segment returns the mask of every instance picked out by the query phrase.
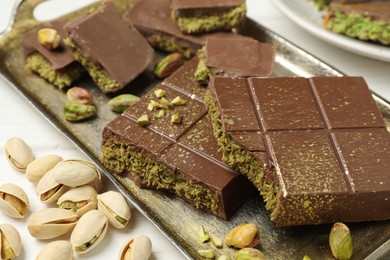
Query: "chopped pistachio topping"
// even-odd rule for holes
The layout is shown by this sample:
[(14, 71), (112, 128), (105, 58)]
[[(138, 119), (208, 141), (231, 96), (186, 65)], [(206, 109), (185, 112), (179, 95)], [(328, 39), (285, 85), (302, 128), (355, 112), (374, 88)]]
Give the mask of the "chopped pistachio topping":
[(142, 126), (148, 125), (150, 122), (148, 117), (149, 116), (145, 114), (143, 115), (137, 119), (137, 123)]
[(165, 116), (165, 114), (164, 110), (160, 110), (156, 113), (155, 113), (153, 117), (156, 119), (159, 119)]
[(205, 250), (197, 250), (198, 254), (203, 257), (208, 259), (212, 259), (216, 256), (214, 256), (214, 251), (212, 249), (209, 249)]
[(201, 225), (199, 225), (198, 230), (198, 241), (202, 243), (207, 242), (210, 238), (210, 236), (208, 232), (206, 231), (205, 230), (203, 226)]
[(218, 237), (214, 236), (211, 236), (211, 241), (214, 246), (218, 248), (222, 248), (223, 246), (222, 239)]
[(178, 113), (176, 113), (172, 115), (171, 118), (171, 123), (180, 124), (182, 120), (182, 118), (180, 114)]
[(162, 89), (157, 89), (154, 91), (154, 95), (155, 94), (157, 98), (161, 98), (165, 96), (166, 95), (166, 91)]
[(176, 106), (185, 105), (186, 103), (186, 101), (182, 99), (178, 96), (174, 98), (171, 102), (171, 104)]
[(164, 97), (162, 97), (160, 101), (160, 106), (161, 104), (162, 108), (166, 109), (170, 109), (174, 106)]
[(147, 109), (148, 107), (148, 110), (152, 111), (156, 108), (163, 108), (163, 106), (159, 103), (153, 100), (151, 100), (150, 103), (149, 102)]

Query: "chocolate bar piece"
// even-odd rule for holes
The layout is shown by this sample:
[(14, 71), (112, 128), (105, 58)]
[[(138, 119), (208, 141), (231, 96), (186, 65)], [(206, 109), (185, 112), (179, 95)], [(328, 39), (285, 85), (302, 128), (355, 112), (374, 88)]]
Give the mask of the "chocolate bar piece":
[(195, 73), (195, 77), (201, 84), (207, 84), (212, 76), (243, 77), (266, 77), (271, 75), (276, 48), (273, 44), (263, 43), (251, 38), (242, 36), (238, 37), (225, 39), (210, 37), (207, 41), (205, 47), (202, 51), (197, 69)]
[(136, 28), (130, 26), (122, 20), (121, 16), (115, 8), (112, 3), (108, 2), (98, 10), (70, 22), (65, 26), (68, 36), (66, 43), (72, 49), (75, 59), (79, 61), (86, 69), (94, 81), (101, 89), (104, 93), (117, 91), (129, 83), (147, 68), (153, 60), (154, 51), (149, 45), (145, 38), (138, 32)]
[[(139, 102), (125, 111), (122, 115), (110, 122), (103, 131), (102, 152), (102, 161), (106, 168), (115, 174), (126, 175), (142, 187), (166, 190), (182, 198), (198, 208), (224, 219), (229, 219), (241, 205), (255, 190), (252, 184), (242, 175), (238, 174), (222, 163), (220, 153), (215, 139), (212, 133), (211, 123), (201, 97), (206, 89), (199, 86), (193, 78), (193, 73), (196, 68), (197, 60), (191, 60), (163, 82), (141, 98)], [(140, 126), (136, 120), (145, 114), (149, 116), (150, 124), (146, 126)], [(172, 122), (172, 118), (177, 114), (182, 120)], [(155, 94), (156, 89), (159, 93), (160, 99)], [(173, 105), (169, 105), (165, 101), (172, 101)], [(175, 99), (182, 102), (174, 102)]]
[(390, 45), (390, 1), (386, 0), (387, 1), (382, 1), (355, 3), (346, 4), (342, 3), (332, 2), (329, 7), (327, 15), (324, 22), (324, 27), (336, 33), (344, 34), (344, 35), (366, 41), (374, 41), (386, 45)]
[[(38, 32), (42, 27), (31, 30), (24, 36), (22, 42), (26, 59), (26, 67), (35, 72), (48, 81), (60, 89), (71, 85), (75, 81), (79, 79), (85, 72), (82, 66), (73, 58), (72, 53), (65, 45), (62, 41), (57, 49), (50, 50), (38, 42)], [(63, 20), (57, 20), (50, 23), (46, 26), (44, 28), (51, 28), (56, 30), (62, 39), (66, 38), (66, 34), (63, 28), (65, 21)]]
[(249, 178), (255, 185), (263, 196), (272, 219), (278, 226), (285, 226), (356, 221), (381, 220), (390, 219), (390, 136), (363, 77), (316, 77), (308, 79), (297, 77), (234, 79), (216, 77), (210, 81), (209, 87), (210, 91), (206, 94), (206, 103), (212, 118), (214, 132), (226, 163)]
[(138, 2), (135, 6), (127, 11), (123, 16), (125, 21), (134, 26), (140, 31), (152, 46), (159, 49), (170, 52), (179, 52), (188, 58), (193, 56), (196, 54), (197, 50), (204, 46), (208, 37), (213, 36), (227, 37), (233, 34), (228, 32), (217, 32), (205, 34), (190, 35), (182, 33), (177, 25), (171, 18), (170, 0), (144, 0)]
[(172, 17), (176, 22), (181, 30), (186, 33), (199, 33), (220, 30), (230, 30), (237, 27), (245, 20), (246, 14), (246, 7), (245, 0), (215, 0), (211, 1), (205, 0), (171, 0)]

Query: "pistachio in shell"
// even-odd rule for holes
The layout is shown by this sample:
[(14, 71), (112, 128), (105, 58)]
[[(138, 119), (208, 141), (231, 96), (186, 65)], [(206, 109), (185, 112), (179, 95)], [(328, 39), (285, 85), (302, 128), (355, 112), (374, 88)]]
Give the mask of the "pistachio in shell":
[(20, 235), (16, 228), (15, 229), (12, 225), (6, 224), (0, 224), (0, 247), (1, 259), (13, 260), (14, 259), (20, 254), (22, 246), (21, 239)]
[(0, 210), (5, 214), (13, 218), (24, 218), (29, 205), (29, 201), (27, 195), (21, 187), (11, 183), (7, 183), (0, 186)]
[(56, 202), (59, 198), (61, 196), (68, 190), (68, 187), (56, 181), (54, 178), (53, 172), (54, 168), (50, 170), (41, 178), (36, 187), (36, 193), (38, 196), (41, 202), (46, 204), (54, 202)]
[(30, 182), (34, 183), (38, 183), (39, 181), (43, 176), (45, 174), (57, 164), (61, 161), (63, 160), (63, 158), (57, 155), (51, 154), (40, 157), (34, 160), (27, 166), (26, 171), (26, 177)]
[(90, 210), (80, 218), (71, 235), (70, 241), (75, 252), (79, 254), (84, 254), (89, 252), (97, 246), (104, 238), (107, 231), (108, 224), (108, 220), (105, 215), (101, 212), (97, 210)]
[(256, 225), (252, 223), (244, 223), (234, 228), (227, 234), (225, 238), (225, 242), (227, 246), (241, 249), (247, 247), (254, 247), (258, 245), (260, 241), (260, 239), (258, 233), (258, 229)]
[(80, 186), (85, 185), (94, 180), (99, 174), (96, 166), (88, 161), (80, 160), (64, 160), (56, 165), (52, 170), (54, 179), (59, 183), (71, 187), (76, 187)]
[(31, 148), (20, 138), (16, 137), (9, 138), (5, 145), (5, 154), (7, 159), (13, 167), (17, 170), (21, 172), (25, 172), (26, 168), (27, 168), (28, 164), (32, 162), (34, 158), (33, 155)]
[(97, 196), (98, 202), (98, 210), (102, 212), (108, 219), (110, 224), (114, 227), (120, 229), (125, 227), (129, 221), (131, 217), (131, 211), (129, 206), (125, 198), (118, 192), (113, 191), (109, 191), (104, 193)]
[(69, 241), (63, 240), (57, 240), (59, 241), (54, 241), (47, 244), (41, 249), (35, 259), (36, 260), (73, 260), (73, 253), (72, 246)]
[(55, 238), (64, 234), (72, 230), (75, 226), (77, 222), (77, 215), (72, 211), (67, 210), (58, 208), (47, 208), (42, 210), (34, 212), (28, 220), (27, 227), (30, 234), (34, 237), (38, 239), (50, 239)]
[(143, 235), (139, 235), (139, 236), (134, 237), (125, 242), (120, 251), (119, 258), (119, 260), (145, 260), (149, 259), (150, 256), (152, 251), (152, 243), (148, 236)]
[(90, 186), (86, 185), (84, 186), (76, 187), (64, 193), (58, 200), (57, 205), (61, 208), (71, 210), (76, 213), (79, 218), (84, 214), (89, 211), (97, 208), (97, 193), (95, 189)]

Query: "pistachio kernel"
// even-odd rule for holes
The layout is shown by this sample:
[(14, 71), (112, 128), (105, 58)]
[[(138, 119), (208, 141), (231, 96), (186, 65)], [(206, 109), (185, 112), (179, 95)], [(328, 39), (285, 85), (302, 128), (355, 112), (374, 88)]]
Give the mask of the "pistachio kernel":
[(303, 260), (310, 260), (312, 259), (308, 256), (306, 254), (303, 258)]
[(160, 61), (158, 63), (155, 68), (154, 72), (157, 77), (161, 78), (165, 78), (169, 76), (175, 71), (183, 64), (184, 60), (184, 58), (182, 54), (178, 53), (172, 53)]
[(139, 101), (139, 97), (136, 96), (131, 94), (121, 94), (123, 95), (119, 95), (111, 99), (108, 103), (109, 108), (114, 112), (121, 113), (129, 107), (133, 105)]
[(207, 250), (197, 250), (197, 253), (201, 256), (208, 259), (213, 259), (215, 257), (214, 254), (214, 250), (210, 249), (205, 249)]
[(141, 126), (145, 126), (149, 124), (150, 122), (148, 117), (149, 116), (145, 114), (143, 115), (137, 119), (137, 123)]
[(182, 99), (178, 96), (174, 98), (171, 102), (171, 104), (176, 106), (185, 105), (186, 103), (186, 101)]
[(59, 44), (60, 46), (61, 38), (59, 34), (55, 29), (49, 28), (43, 28), (38, 31), (38, 42), (46, 48), (50, 50), (58, 48)]
[(211, 236), (211, 241), (214, 246), (218, 248), (222, 248), (223, 246), (222, 239), (218, 237), (214, 236)]
[(353, 249), (352, 239), (349, 228), (344, 224), (340, 222), (336, 222), (333, 226), (330, 232), (329, 239), (329, 243), (333, 256), (338, 259), (348, 260), (352, 257)]
[(93, 104), (93, 97), (91, 93), (87, 90), (81, 87), (73, 87), (69, 89), (68, 89), (66, 94), (68, 99), (68, 101), (73, 102), (84, 104)]
[(63, 109), (63, 116), (64, 116), (66, 120), (73, 122), (85, 120), (91, 118), (96, 115), (96, 109), (94, 105), (89, 105), (73, 102), (68, 102), (64, 104)]
[(180, 114), (178, 113), (176, 113), (172, 115), (171, 118), (171, 123), (178, 124), (180, 124), (182, 120), (182, 118)]
[(162, 108), (162, 105), (157, 102), (153, 100), (152, 99), (148, 105), (148, 108), (147, 109), (151, 111), (153, 111), (156, 107), (156, 109), (161, 108)]
[(165, 96), (166, 95), (166, 91), (162, 89), (156, 89), (155, 91), (154, 89), (154, 94), (155, 94), (157, 98), (161, 98)]
[(165, 116), (165, 114), (164, 110), (160, 110), (152, 116), (154, 117), (152, 118), (159, 119)]
[(264, 260), (266, 259), (264, 254), (260, 251), (258, 249), (252, 248), (243, 248), (236, 253), (236, 260)]
[(160, 106), (161, 104), (162, 108), (166, 109), (170, 109), (174, 106), (164, 97), (162, 97), (160, 101)]
[(205, 230), (203, 226), (201, 225), (199, 225), (198, 230), (198, 241), (202, 243), (203, 243), (207, 242), (210, 238), (209, 233), (206, 231)]
[(229, 260), (230, 259), (229, 256), (223, 254), (223, 255), (218, 256), (217, 260)]

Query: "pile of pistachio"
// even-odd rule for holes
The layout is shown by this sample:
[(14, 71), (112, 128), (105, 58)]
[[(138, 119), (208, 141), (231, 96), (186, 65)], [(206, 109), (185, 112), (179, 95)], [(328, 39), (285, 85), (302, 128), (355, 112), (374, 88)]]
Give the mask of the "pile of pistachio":
[[(74, 251), (78, 254), (85, 254), (95, 249), (105, 237), (109, 224), (114, 228), (121, 229), (127, 225), (131, 217), (130, 208), (126, 200), (119, 192), (111, 191), (100, 193), (102, 186), (102, 177), (100, 172), (94, 164), (83, 160), (64, 160), (60, 156), (51, 154), (35, 159), (31, 149), (21, 138), (13, 137), (8, 140), (5, 146), (5, 155), (12, 166), (17, 170), (25, 173), (27, 179), (36, 185), (36, 193), (42, 203), (47, 204), (57, 203), (58, 207), (47, 208), (32, 213), (27, 221), (27, 228), (31, 236), (40, 240), (53, 239), (70, 232), (70, 241), (60, 240), (49, 243), (41, 249), (36, 258), (40, 260), (47, 259), (73, 259)], [(29, 198), (23, 189), (13, 183), (7, 183), (0, 186), (0, 211), (13, 218), (25, 218), (29, 205)], [(14, 259), (21, 251), (22, 245), (20, 235), (14, 227), (8, 224), (1, 224), (0, 229), (0, 251), (2, 259)], [(141, 235), (132, 238), (125, 242), (119, 254), (119, 260), (142, 259), (147, 259), (151, 256), (152, 246), (151, 241), (147, 236)]]

